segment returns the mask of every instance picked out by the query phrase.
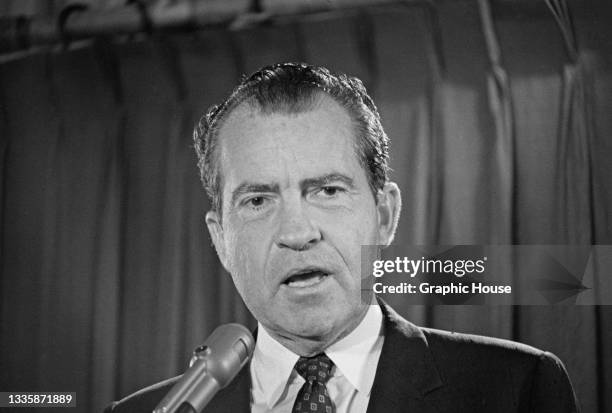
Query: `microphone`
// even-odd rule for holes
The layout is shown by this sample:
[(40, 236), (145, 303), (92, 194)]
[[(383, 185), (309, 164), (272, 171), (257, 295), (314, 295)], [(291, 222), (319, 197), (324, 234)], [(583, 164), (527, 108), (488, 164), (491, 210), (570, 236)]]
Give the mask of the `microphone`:
[(200, 413), (218, 391), (228, 385), (246, 364), (252, 355), (255, 345), (254, 339), (250, 331), (245, 327), (239, 324), (225, 324), (216, 328), (203, 345), (195, 349), (187, 370), (157, 406), (152, 413), (181, 413), (185, 412)]

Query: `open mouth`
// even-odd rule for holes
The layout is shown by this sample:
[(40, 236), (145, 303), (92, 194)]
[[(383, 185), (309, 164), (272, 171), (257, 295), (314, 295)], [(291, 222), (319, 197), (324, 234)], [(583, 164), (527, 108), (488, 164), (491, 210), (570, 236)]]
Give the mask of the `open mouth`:
[(299, 272), (288, 277), (283, 283), (285, 285), (289, 287), (296, 288), (303, 288), (312, 286), (317, 284), (324, 280), (329, 274), (319, 270), (304, 270), (306, 271)]

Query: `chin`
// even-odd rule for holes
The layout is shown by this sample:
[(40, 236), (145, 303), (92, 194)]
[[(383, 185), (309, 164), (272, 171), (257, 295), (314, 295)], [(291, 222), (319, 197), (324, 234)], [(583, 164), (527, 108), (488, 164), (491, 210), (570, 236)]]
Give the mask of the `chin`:
[(340, 332), (349, 322), (343, 318), (335, 317), (331, 317), (329, 311), (322, 311), (317, 314), (311, 314), (306, 317), (302, 317), (285, 324), (284, 325), (289, 328), (283, 330), (300, 337), (306, 337), (316, 339), (323, 339), (325, 340), (339, 334)]

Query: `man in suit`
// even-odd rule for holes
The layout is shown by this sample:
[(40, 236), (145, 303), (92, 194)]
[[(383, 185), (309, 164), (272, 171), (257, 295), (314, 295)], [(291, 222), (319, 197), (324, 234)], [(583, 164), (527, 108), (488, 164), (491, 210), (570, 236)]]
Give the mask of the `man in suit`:
[[(279, 64), (262, 69), (243, 81), (222, 104), (209, 110), (194, 133), (203, 183), (213, 203), (205, 221), (220, 259), (250, 311), (258, 321), (257, 340), (252, 361), (227, 388), (218, 393), (204, 411), (211, 412), (440, 412), (577, 412), (574, 392), (561, 362), (551, 354), (513, 342), (420, 328), (406, 321), (371, 293), (361, 294), (361, 245), (389, 245), (393, 239), (402, 203), (397, 185), (388, 179), (388, 141), (375, 106), (359, 79), (302, 64)], [(141, 391), (109, 407), (108, 412), (150, 412), (177, 380), (172, 379)]]

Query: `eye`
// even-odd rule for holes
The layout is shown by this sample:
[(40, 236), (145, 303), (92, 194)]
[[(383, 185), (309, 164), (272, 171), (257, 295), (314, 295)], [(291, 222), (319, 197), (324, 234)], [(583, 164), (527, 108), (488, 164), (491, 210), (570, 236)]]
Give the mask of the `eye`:
[(268, 199), (264, 196), (253, 196), (244, 201), (244, 205), (248, 208), (256, 210), (258, 210), (266, 206)]
[(324, 195), (329, 196), (333, 196), (337, 194), (340, 190), (341, 188), (333, 186), (326, 186), (321, 189), (321, 190)]
[(345, 188), (344, 188), (340, 186), (331, 185), (327, 185), (322, 187), (317, 191), (318, 195), (324, 198), (334, 198), (340, 195), (344, 192), (346, 192)]
[(253, 218), (259, 217), (265, 215), (273, 207), (274, 203), (274, 197), (267, 194), (253, 194), (246, 196), (240, 200), (239, 204), (239, 211), (243, 217), (248, 219)]
[(260, 196), (257, 197), (254, 197), (250, 198), (247, 202), (249, 206), (258, 207), (264, 204), (264, 198)]

